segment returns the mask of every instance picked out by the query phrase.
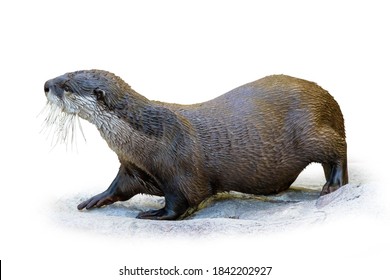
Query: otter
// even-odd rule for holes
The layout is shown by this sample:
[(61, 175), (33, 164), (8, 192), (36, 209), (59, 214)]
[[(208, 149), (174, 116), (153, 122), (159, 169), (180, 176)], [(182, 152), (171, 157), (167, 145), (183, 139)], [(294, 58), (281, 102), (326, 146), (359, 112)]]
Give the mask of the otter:
[(151, 101), (135, 91), (119, 77), (109, 72), (100, 70), (89, 70), (67, 73), (44, 83), (44, 91), (50, 105), (56, 107), (63, 115), (78, 116), (94, 124), (111, 149), (117, 154), (120, 164), (118, 173), (107, 190), (88, 199), (77, 206), (79, 210), (99, 207), (126, 200), (140, 193), (165, 197), (165, 206), (161, 209), (142, 212), (136, 218), (167, 220), (178, 219), (189, 209), (216, 193), (234, 191), (258, 195), (274, 194), (287, 190), (305, 167), (313, 162), (322, 163), (326, 180), (320, 195), (325, 195), (336, 190), (348, 182), (347, 159), (347, 148), (343, 115), (337, 102), (328, 92), (313, 82), (285, 75), (272, 75), (241, 86), (207, 102), (190, 105), (183, 105)]

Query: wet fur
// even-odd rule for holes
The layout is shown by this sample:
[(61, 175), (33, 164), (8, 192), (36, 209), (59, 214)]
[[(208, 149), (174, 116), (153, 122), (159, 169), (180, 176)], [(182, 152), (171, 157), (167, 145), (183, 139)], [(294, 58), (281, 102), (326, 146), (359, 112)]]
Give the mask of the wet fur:
[(318, 162), (323, 164), (327, 181), (321, 194), (327, 194), (348, 182), (345, 133), (343, 116), (337, 103), (329, 93), (314, 83), (283, 75), (270, 76), (239, 87), (210, 101), (192, 105), (181, 105), (150, 101), (136, 92), (120, 78), (106, 71), (92, 70), (68, 73), (45, 83), (45, 91), (49, 101), (57, 105), (63, 112), (79, 116), (95, 124), (110, 147), (118, 156), (121, 166), (117, 176), (106, 191), (80, 204), (78, 209), (98, 207), (120, 200), (126, 200), (139, 193), (166, 196), (166, 205), (163, 209), (148, 211), (140, 214), (139, 218), (166, 219), (176, 219), (191, 206), (195, 206), (215, 193), (233, 190), (253, 194), (266, 194), (277, 193), (287, 189), (310, 162)]

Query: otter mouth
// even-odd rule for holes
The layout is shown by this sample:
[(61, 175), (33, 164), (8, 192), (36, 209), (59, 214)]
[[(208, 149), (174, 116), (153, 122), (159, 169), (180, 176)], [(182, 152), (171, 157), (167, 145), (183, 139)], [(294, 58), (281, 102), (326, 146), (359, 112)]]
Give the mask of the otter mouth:
[(42, 126), (41, 132), (47, 135), (51, 140), (52, 147), (59, 143), (74, 146), (75, 146), (77, 138), (77, 131), (80, 131), (85, 142), (86, 141), (81, 124), (80, 119), (84, 115), (78, 107), (65, 96), (70, 94), (64, 91), (63, 96), (59, 96), (52, 91), (52, 89), (47, 90), (47, 92), (45, 87), (45, 92), (47, 99), (47, 103), (39, 115), (44, 115), (44, 120)]
[(52, 89), (49, 89), (49, 90), (45, 92), (48, 102), (62, 110), (64, 113), (76, 115), (80, 113), (80, 110), (75, 104), (71, 102), (71, 97), (72, 93), (64, 91), (61, 95), (54, 93)]

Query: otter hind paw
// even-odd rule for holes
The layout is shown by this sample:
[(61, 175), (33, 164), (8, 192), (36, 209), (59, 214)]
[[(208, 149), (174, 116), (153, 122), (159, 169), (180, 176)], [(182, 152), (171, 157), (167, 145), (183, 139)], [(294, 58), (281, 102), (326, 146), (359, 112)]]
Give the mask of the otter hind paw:
[(151, 210), (143, 212), (140, 212), (137, 217), (138, 219), (142, 219), (161, 220), (173, 220), (179, 217), (181, 215), (171, 210), (168, 210), (164, 208), (156, 210)]

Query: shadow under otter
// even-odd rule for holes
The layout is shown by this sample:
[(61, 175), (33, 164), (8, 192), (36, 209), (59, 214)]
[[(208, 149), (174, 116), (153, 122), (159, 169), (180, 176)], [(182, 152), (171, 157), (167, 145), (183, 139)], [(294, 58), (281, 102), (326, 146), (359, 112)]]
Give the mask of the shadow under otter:
[(246, 193), (264, 195), (277, 193), (288, 189), (305, 167), (312, 162), (322, 163), (326, 179), (321, 195), (329, 194), (348, 182), (347, 161), (347, 149), (343, 116), (337, 103), (329, 93), (314, 83), (283, 75), (269, 76), (237, 88), (210, 101), (192, 105), (182, 105), (151, 101), (136, 92), (120, 78), (109, 72), (98, 70), (89, 70), (64, 74), (45, 83), (44, 89), (49, 105), (58, 108), (53, 113), (72, 117), (76, 115), (94, 124), (110, 147), (117, 154), (121, 164), (117, 175), (107, 190), (79, 204), (78, 209), (89, 209), (127, 200), (139, 193), (165, 196), (165, 206), (161, 209), (141, 212), (137, 218), (154, 219), (177, 219), (191, 207), (195, 207), (206, 198), (220, 192), (235, 191)]

